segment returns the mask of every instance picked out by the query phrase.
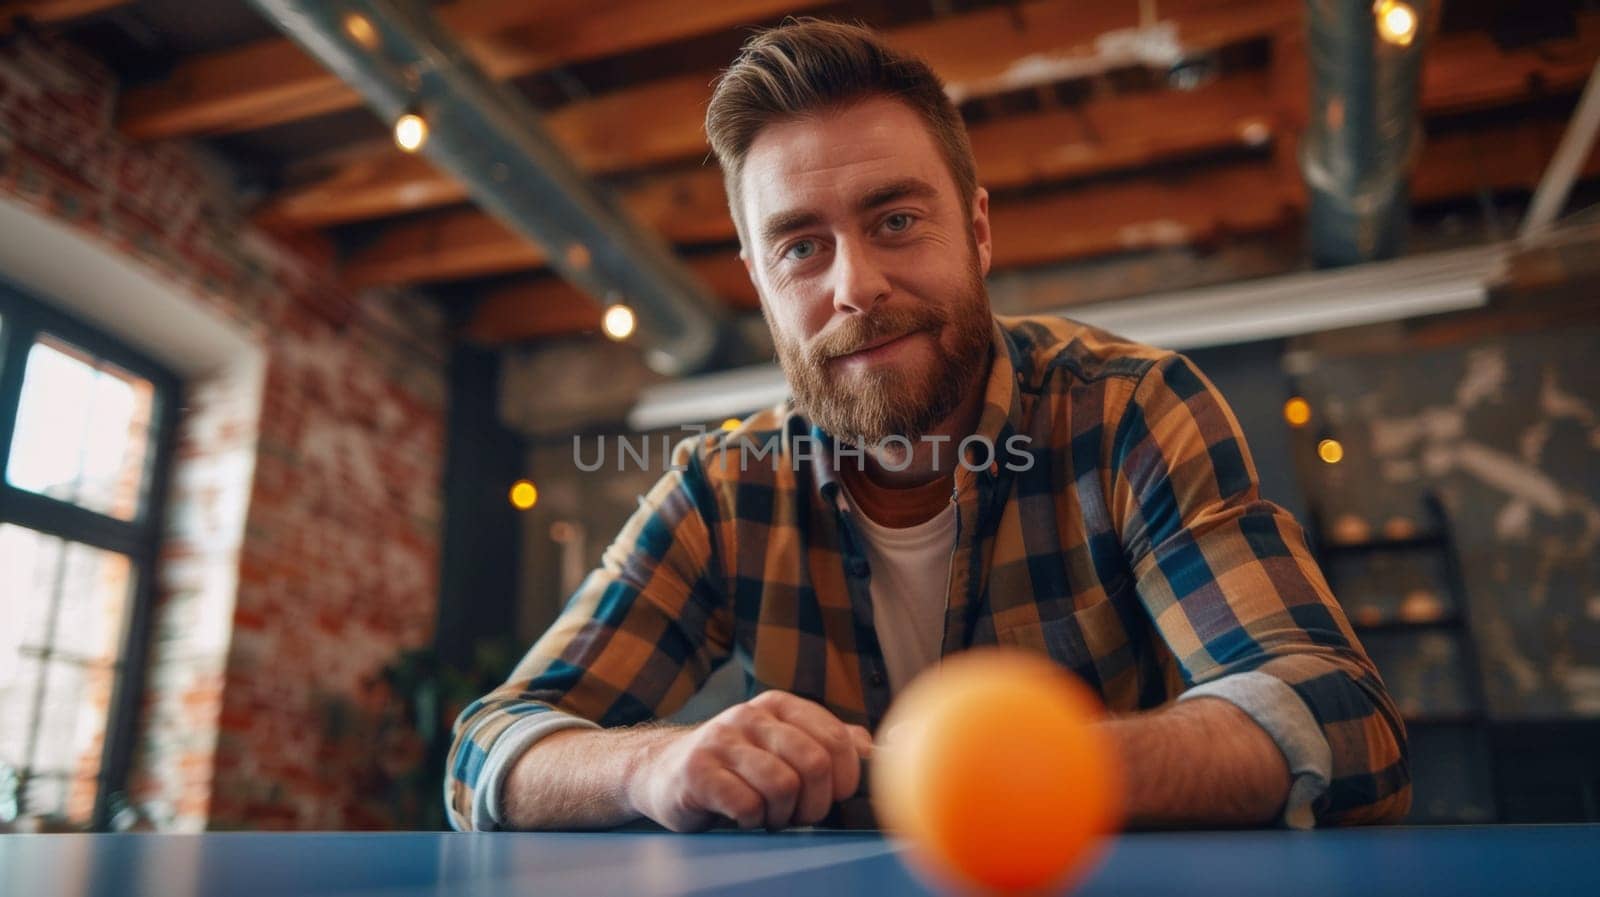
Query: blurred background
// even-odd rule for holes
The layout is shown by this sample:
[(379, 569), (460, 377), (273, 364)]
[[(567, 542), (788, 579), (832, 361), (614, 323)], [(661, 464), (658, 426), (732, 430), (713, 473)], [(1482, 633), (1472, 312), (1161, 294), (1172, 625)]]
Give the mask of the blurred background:
[[(436, 829), (449, 720), (510, 671), (666, 465), (664, 443), (780, 400), (784, 392), (701, 129), (711, 81), (753, 29), (802, 13), (868, 23), (934, 65), (965, 116), (992, 204), (997, 312), (1066, 315), (1193, 355), (1241, 417), (1267, 494), (1304, 520), (1336, 591), (1410, 721), (1418, 822), (1600, 820), (1600, 199), (1599, 7), (1592, 2), (1209, 0), (845, 0), (598, 0), (290, 3), (285, 0), (0, 0), (0, 829)], [(685, 712), (692, 719), (740, 695), (743, 675), (731, 664)], [(654, 454), (617, 472), (618, 437)]]

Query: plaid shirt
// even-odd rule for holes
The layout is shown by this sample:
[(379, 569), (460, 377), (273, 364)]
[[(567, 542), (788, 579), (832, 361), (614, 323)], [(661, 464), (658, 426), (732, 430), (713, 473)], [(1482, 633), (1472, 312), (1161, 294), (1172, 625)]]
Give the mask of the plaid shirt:
[[(942, 652), (995, 643), (1044, 652), (1097, 689), (1113, 713), (1156, 708), (1193, 686), (1251, 670), (1285, 682), (1310, 710), (1332, 750), (1332, 777), (1311, 808), (1320, 824), (1396, 820), (1411, 799), (1404, 731), (1399, 714), (1306, 547), (1302, 530), (1285, 510), (1260, 498), (1255, 470), (1237, 422), (1217, 391), (1184, 356), (1126, 341), (1062, 318), (996, 318), (993, 359), (978, 433), (997, 449), (993, 465), (974, 455), (956, 470), (957, 537), (950, 568)], [(776, 688), (816, 701), (845, 721), (875, 729), (891, 702), (890, 686), (875, 631), (864, 546), (833, 467), (832, 440), (787, 404), (751, 416), (738, 430), (689, 439), (676, 448), (675, 467), (655, 485), (549, 631), (533, 646), (506, 684), (464, 709), (456, 724), (445, 794), (454, 825), (471, 828), (473, 792), (495, 739), (528, 714), (568, 713), (610, 728), (660, 718), (681, 707), (716, 668), (733, 656), (744, 666), (749, 694)], [(1032, 465), (1006, 450), (1021, 444)]]

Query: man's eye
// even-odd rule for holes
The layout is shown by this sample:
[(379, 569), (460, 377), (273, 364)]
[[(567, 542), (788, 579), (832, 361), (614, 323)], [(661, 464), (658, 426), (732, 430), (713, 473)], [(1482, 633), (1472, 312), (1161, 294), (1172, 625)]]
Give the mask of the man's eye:
[(884, 219), (884, 226), (886, 230), (896, 233), (903, 232), (909, 229), (913, 221), (912, 216), (906, 213), (895, 213), (888, 216)]
[(804, 260), (815, 254), (817, 250), (816, 241), (807, 239), (798, 241), (787, 249), (786, 255), (790, 258), (796, 260)]

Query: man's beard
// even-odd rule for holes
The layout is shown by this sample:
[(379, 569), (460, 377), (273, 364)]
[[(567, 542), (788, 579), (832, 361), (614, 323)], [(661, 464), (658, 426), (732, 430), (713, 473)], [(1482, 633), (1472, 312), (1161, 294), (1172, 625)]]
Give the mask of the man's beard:
[[(917, 441), (953, 412), (989, 368), (985, 363), (992, 340), (992, 321), (983, 277), (974, 264), (959, 300), (948, 307), (918, 304), (885, 308), (845, 319), (834, 331), (806, 346), (790, 341), (772, 327), (779, 357), (798, 410), (835, 438), (864, 445), (875, 445), (894, 435)], [(848, 378), (844, 384), (830, 361), (879, 341), (919, 332), (928, 333), (936, 355), (930, 370), (908, 370), (886, 364), (875, 366)]]

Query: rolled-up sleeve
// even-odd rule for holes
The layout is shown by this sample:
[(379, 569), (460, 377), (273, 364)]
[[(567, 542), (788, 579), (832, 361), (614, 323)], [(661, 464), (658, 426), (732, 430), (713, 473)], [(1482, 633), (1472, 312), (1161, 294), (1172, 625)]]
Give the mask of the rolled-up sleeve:
[(1209, 697), (1227, 701), (1246, 714), (1271, 737), (1283, 756), (1291, 778), (1290, 788), (1278, 822), (1286, 828), (1307, 829), (1315, 826), (1314, 805), (1327, 792), (1332, 772), (1331, 750), (1316, 719), (1296, 693), (1281, 680), (1262, 672), (1243, 672), (1214, 679), (1183, 692), (1179, 700)]
[(1107, 448), (1112, 514), (1131, 566), (1140, 600), (1177, 662), (1186, 688), (1241, 673), (1260, 672), (1286, 683), (1313, 716), (1329, 749), (1331, 767), (1326, 785), (1311, 803), (1311, 814), (1319, 825), (1396, 821), (1410, 807), (1411, 791), (1404, 725), (1378, 673), (1359, 642), (1308, 549), (1302, 529), (1284, 509), (1260, 498), (1255, 469), (1236, 419), (1214, 386), (1182, 355), (1171, 355), (1149, 368), (1133, 390)]
[(450, 825), (461, 831), (491, 827), (499, 801), (497, 790), (514, 759), (543, 734), (571, 725), (625, 726), (668, 715), (686, 702), (732, 651), (732, 615), (712, 577), (715, 507), (695, 452), (696, 441), (689, 439), (674, 449), (674, 468), (658, 481), (603, 555), (601, 564), (583, 581), (551, 628), (530, 648), (505, 684), (466, 707), (456, 720), (447, 763), (444, 798)]

